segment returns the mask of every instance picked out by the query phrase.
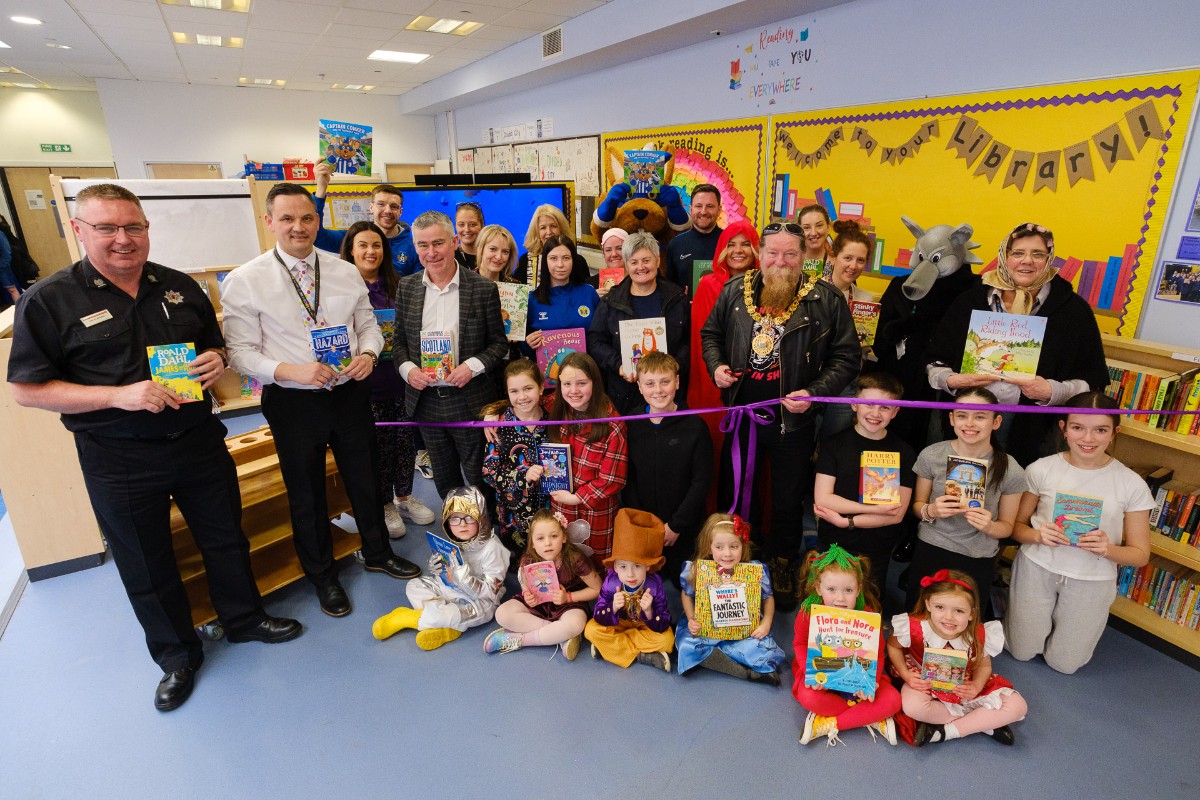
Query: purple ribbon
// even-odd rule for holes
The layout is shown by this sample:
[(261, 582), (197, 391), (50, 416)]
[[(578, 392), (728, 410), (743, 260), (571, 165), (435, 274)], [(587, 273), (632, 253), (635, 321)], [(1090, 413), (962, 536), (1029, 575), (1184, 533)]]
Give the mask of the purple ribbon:
[[(774, 409), (767, 407), (762, 407), (763, 416), (758, 415), (759, 407), (731, 407), (719, 424), (719, 428), (722, 433), (733, 435), (732, 444), (732, 457), (734, 484), (734, 492), (733, 501), (727, 513), (737, 514), (743, 519), (748, 519), (753, 491), (756, 453), (757, 426), (772, 424), (775, 417)], [(740, 438), (738, 430), (743, 419), (749, 421), (748, 430), (747, 455), (745, 460), (742, 459)], [(746, 489), (743, 494), (743, 471)], [(751, 406), (762, 406), (761, 402)]]

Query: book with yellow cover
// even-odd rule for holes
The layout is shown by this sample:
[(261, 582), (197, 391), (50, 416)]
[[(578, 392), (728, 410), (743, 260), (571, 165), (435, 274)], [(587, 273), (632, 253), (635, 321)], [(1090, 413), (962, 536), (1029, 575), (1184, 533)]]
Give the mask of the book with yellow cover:
[(761, 564), (743, 562), (734, 566), (731, 571), (723, 572), (715, 561), (699, 560), (692, 564), (696, 615), (701, 626), (700, 637), (727, 640), (738, 640), (747, 638), (761, 620), (761, 584), (763, 573)]
[(188, 375), (188, 365), (197, 358), (194, 343), (184, 343), (150, 346), (146, 348), (152, 380), (174, 391), (180, 398), (182, 402), (195, 402), (203, 399), (203, 391), (200, 382)]
[(884, 451), (863, 451), (860, 460), (860, 493), (859, 502), (866, 504), (886, 505), (900, 502), (900, 453)]

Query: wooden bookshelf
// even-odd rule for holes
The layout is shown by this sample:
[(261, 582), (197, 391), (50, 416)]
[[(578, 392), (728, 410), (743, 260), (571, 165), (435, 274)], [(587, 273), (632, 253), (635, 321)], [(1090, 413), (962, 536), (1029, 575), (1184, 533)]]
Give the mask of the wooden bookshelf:
[[(1132, 468), (1170, 466), (1174, 471), (1174, 478), (1200, 485), (1200, 436), (1187, 436), (1150, 427), (1145, 423), (1131, 418), (1123, 418), (1112, 453), (1123, 463)], [(1157, 369), (1181, 372), (1200, 364), (1200, 350), (1103, 334), (1102, 338), (1106, 357)], [(1159, 616), (1151, 610), (1124, 597), (1118, 596), (1110, 609), (1111, 614), (1193, 655), (1200, 656), (1200, 633)], [(1200, 573), (1200, 549), (1177, 542), (1161, 534), (1151, 532), (1151, 553)]]

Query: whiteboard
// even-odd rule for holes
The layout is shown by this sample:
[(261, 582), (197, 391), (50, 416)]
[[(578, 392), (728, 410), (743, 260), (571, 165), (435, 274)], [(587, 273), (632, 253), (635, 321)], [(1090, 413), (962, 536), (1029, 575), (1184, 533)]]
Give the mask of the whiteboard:
[(459, 171), (463, 173), (471, 171), (468, 166), (473, 167), (474, 173), (501, 172), (529, 173), (533, 181), (574, 181), (576, 194), (580, 196), (600, 196), (599, 137), (591, 136), (571, 139), (548, 140), (460, 150), (458, 154)]
[(207, 180), (149, 180), (63, 179), (61, 183), (68, 217), (75, 216), (75, 195), (85, 187), (102, 183), (115, 183), (138, 195), (150, 226), (150, 261), (180, 270), (194, 270), (215, 266), (240, 265), (261, 254), (249, 182), (244, 179)]

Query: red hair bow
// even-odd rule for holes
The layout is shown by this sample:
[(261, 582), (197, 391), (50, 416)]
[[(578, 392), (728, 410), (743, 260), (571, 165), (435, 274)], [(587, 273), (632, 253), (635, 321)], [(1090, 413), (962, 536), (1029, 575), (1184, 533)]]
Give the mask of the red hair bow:
[(924, 589), (936, 583), (948, 582), (959, 585), (967, 589), (973, 593), (975, 591), (968, 583), (951, 577), (948, 569), (942, 569), (929, 576), (922, 577), (919, 582)]
[(750, 539), (751, 529), (751, 525), (738, 515), (734, 513), (733, 518), (733, 524), (734, 532), (743, 542), (748, 543)]

